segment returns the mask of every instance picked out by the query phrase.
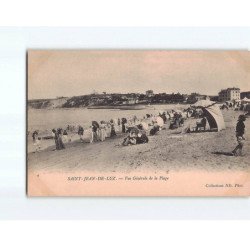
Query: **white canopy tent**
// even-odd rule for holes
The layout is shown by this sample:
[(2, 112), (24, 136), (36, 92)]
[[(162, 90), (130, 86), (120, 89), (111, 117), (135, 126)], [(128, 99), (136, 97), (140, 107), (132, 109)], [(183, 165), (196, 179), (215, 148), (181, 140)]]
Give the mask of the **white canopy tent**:
[(223, 116), (221, 111), (219, 107), (216, 103), (209, 100), (199, 100), (195, 104), (191, 105), (196, 108), (201, 108), (205, 115), (208, 121), (210, 128), (210, 129), (219, 131), (223, 129), (225, 129), (225, 124)]
[(249, 99), (246, 97), (245, 97), (240, 101), (243, 103), (250, 103), (250, 99)]

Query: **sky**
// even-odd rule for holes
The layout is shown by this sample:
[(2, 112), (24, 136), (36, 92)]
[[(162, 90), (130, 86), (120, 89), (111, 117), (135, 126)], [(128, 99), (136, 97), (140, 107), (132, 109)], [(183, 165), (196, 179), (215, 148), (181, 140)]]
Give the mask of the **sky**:
[(145, 91), (151, 89), (156, 93), (174, 93), (189, 94), (193, 92), (210, 95), (217, 95), (221, 89), (231, 87), (238, 87), (243, 91), (250, 91), (250, 52), (244, 51), (192, 51), (148, 50), (30, 50), (28, 53), (28, 99), (54, 98), (61, 96), (68, 97), (89, 94), (96, 92), (100, 93), (104, 92), (111, 93), (145, 93)]

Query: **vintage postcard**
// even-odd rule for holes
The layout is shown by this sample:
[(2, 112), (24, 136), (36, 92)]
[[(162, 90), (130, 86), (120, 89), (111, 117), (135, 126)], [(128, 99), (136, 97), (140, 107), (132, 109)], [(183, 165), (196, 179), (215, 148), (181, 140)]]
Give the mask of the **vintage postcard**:
[(246, 51), (227, 51), (185, 50), (181, 51), (161, 50), (28, 50), (27, 56), (27, 196), (250, 196), (250, 53)]

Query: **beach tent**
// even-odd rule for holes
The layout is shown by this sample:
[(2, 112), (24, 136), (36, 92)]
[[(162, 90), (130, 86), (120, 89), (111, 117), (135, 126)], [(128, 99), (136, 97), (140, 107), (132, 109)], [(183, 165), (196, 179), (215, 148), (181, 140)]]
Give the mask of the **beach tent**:
[(250, 99), (249, 99), (246, 97), (242, 99), (242, 103), (250, 103)]
[(209, 100), (199, 100), (201, 101), (197, 101), (194, 105), (191, 106), (198, 108), (201, 108), (207, 119), (211, 130), (215, 130), (219, 131), (223, 129), (225, 129), (225, 124), (223, 116), (221, 111), (219, 107), (216, 103)]

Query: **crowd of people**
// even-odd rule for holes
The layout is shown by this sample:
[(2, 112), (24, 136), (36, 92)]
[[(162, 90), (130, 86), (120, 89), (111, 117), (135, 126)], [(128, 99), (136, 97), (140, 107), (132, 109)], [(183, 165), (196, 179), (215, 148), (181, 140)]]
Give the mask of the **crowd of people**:
[(246, 111), (246, 108), (249, 104), (249, 102), (244, 101), (244, 99), (240, 101), (228, 101), (224, 102), (221, 106), (220, 104), (220, 109), (225, 110), (234, 109), (232, 110), (239, 111)]
[[(169, 129), (175, 129), (184, 125), (185, 120), (190, 117), (201, 118), (201, 120), (197, 121), (195, 131), (206, 129), (207, 119), (205, 115), (198, 109), (191, 109), (189, 108), (183, 111), (177, 111), (173, 110), (159, 113), (158, 115), (146, 114), (141, 120), (135, 116), (128, 118), (124, 118), (112, 119), (108, 121), (92, 121), (91, 126), (85, 129), (81, 125), (75, 126), (69, 125), (64, 129), (60, 128), (52, 129), (52, 134), (50, 138), (54, 138), (56, 150), (61, 150), (65, 149), (65, 143), (68, 143), (72, 141), (72, 135), (77, 134), (79, 137), (80, 142), (85, 142), (94, 143), (99, 141), (104, 142), (108, 138), (116, 138), (117, 133), (126, 135), (121, 144), (121, 145), (126, 146), (147, 143), (149, 142), (149, 136), (153, 136), (163, 129), (164, 124), (166, 124), (168, 119), (170, 122)], [(236, 148), (232, 152), (233, 155), (241, 155), (245, 138), (243, 137), (244, 131), (244, 126), (245, 116), (240, 115), (236, 128), (236, 136), (238, 144)], [(33, 144), (38, 152), (41, 148), (41, 139), (42, 139), (37, 130), (32, 133)]]
[[(38, 152), (41, 148), (41, 143), (42, 139), (49, 139), (53, 138), (55, 142), (56, 150), (61, 150), (65, 149), (65, 143), (68, 143), (72, 141), (72, 136), (78, 134), (80, 142), (87, 142), (92, 143), (100, 141), (102, 142), (106, 140), (106, 138), (115, 138), (117, 135), (117, 133), (126, 134), (126, 136), (123, 141), (122, 145), (126, 146), (145, 143), (149, 142), (148, 135), (154, 135), (158, 133), (162, 128), (165, 123), (169, 120), (173, 121), (176, 125), (175, 126), (176, 128), (180, 125), (184, 123), (184, 119), (179, 111), (177, 112), (172, 110), (165, 112), (161, 112), (157, 115), (147, 114), (140, 120), (137, 116), (133, 116), (128, 118), (123, 117), (123, 118), (112, 119), (108, 121), (92, 121), (91, 126), (84, 129), (82, 125), (75, 126), (73, 125), (67, 125), (66, 129), (58, 128), (52, 128), (52, 136), (43, 136), (39, 135), (39, 131), (35, 130), (32, 134), (33, 144)], [(184, 117), (188, 117), (188, 111)]]

